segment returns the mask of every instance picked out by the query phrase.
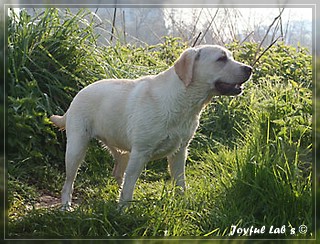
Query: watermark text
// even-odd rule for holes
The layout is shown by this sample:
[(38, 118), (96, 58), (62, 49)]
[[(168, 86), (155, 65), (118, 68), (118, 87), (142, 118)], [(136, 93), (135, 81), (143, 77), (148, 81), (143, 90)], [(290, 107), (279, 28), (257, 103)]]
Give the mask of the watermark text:
[(231, 225), (231, 227), (229, 235), (232, 236), (249, 236), (266, 234), (279, 235), (284, 234), (295, 235), (299, 233), (302, 234), (306, 234), (308, 230), (307, 226), (305, 225), (301, 225), (297, 228), (291, 227), (284, 225), (276, 227), (272, 225), (269, 227), (264, 226), (258, 227), (251, 226), (249, 227), (239, 227), (235, 225)]

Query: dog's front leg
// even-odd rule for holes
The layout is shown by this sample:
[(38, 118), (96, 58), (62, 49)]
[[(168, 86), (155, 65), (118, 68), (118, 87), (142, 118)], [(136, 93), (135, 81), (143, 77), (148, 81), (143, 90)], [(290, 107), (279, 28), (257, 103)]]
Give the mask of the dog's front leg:
[(131, 201), (132, 201), (133, 197), (133, 193), (135, 186), (136, 182), (142, 171), (145, 165), (148, 160), (148, 158), (145, 153), (136, 151), (133, 150), (130, 155), (130, 156), (127, 167), (124, 174), (124, 177), (120, 193), (119, 202), (120, 205), (125, 205)]
[(170, 174), (174, 181), (176, 185), (182, 188), (182, 191), (185, 191), (186, 187), (185, 180), (185, 163), (187, 156), (187, 146), (181, 146), (179, 150), (176, 153), (169, 156), (167, 158), (169, 166)]

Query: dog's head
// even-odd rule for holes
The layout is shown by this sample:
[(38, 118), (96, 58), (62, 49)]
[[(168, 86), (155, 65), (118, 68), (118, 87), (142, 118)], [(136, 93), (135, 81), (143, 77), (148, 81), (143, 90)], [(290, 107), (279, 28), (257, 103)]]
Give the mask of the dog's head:
[(239, 95), (243, 90), (242, 84), (250, 78), (252, 71), (252, 67), (236, 61), (233, 58), (231, 52), (221, 46), (213, 45), (204, 45), (193, 48), (190, 48), (183, 52), (174, 65), (175, 71), (179, 78), (184, 82), (187, 87), (195, 83), (207, 84), (214, 95)]

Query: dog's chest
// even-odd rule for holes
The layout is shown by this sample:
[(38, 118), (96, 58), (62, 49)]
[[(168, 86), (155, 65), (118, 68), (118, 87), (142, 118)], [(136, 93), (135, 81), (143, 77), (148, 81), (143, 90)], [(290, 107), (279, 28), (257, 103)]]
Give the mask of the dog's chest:
[(186, 147), (189, 142), (192, 138), (198, 125), (198, 120), (194, 119), (192, 120), (181, 120), (174, 125), (171, 125), (162, 131), (162, 136), (157, 141), (152, 154), (152, 158), (156, 159), (164, 157), (174, 153), (178, 151), (182, 147)]

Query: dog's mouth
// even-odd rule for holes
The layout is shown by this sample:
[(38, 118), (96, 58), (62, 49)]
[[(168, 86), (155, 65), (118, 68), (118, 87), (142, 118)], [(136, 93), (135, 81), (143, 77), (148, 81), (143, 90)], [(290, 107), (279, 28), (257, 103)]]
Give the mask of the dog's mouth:
[(250, 77), (252, 73), (252, 67), (245, 65), (244, 65), (241, 67), (242, 71), (243, 71), (241, 76), (236, 76), (238, 82), (234, 83), (225, 82), (221, 79), (216, 80), (215, 85), (215, 90), (221, 95), (226, 95), (233, 96), (241, 94), (243, 90), (243, 83), (245, 83)]
[(241, 85), (245, 82), (237, 83), (229, 83), (223, 82), (219, 80), (215, 83), (215, 88), (220, 94), (221, 95), (237, 95), (241, 94), (243, 90), (243, 86)]

